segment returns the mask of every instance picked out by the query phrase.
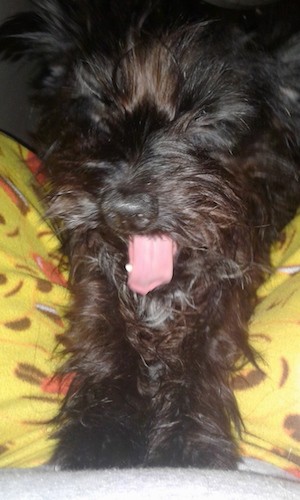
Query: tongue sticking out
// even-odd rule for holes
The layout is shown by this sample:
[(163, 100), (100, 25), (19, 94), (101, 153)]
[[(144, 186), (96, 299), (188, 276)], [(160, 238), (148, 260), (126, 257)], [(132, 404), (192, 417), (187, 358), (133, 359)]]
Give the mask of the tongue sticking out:
[(171, 238), (165, 235), (161, 236), (145, 236), (135, 235), (130, 239), (129, 246), (129, 262), (126, 267), (129, 274), (128, 279), (128, 285), (131, 290), (140, 294), (145, 295), (157, 287), (170, 282), (173, 275), (173, 259), (176, 252), (176, 244)]

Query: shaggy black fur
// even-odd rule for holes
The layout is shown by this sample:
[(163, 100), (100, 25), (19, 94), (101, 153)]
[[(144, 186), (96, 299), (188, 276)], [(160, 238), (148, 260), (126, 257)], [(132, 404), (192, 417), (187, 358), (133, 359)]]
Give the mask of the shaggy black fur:
[[(297, 2), (285, 2), (264, 10), (245, 13), (225, 13), (200, 2), (168, 2), (77, 0), (36, 0), (33, 12), (25, 13), (2, 25), (0, 49), (6, 58), (26, 56), (38, 62), (33, 95), (41, 113), (35, 141), (51, 183), (48, 215), (60, 222), (59, 229), (70, 262), (73, 302), (69, 313), (70, 327), (63, 340), (66, 358), (60, 374), (75, 374), (57, 420), (59, 443), (54, 459), (63, 468), (78, 468), (144, 466), (190, 466), (234, 469), (239, 458), (231, 427), (240, 430), (241, 422), (230, 380), (238, 363), (254, 359), (247, 338), (247, 324), (255, 304), (256, 290), (268, 265), (269, 246), (294, 214), (300, 201), (300, 37), (289, 19), (276, 20), (291, 12), (290, 19), (300, 19)], [(175, 244), (174, 275), (170, 282), (142, 296), (130, 290), (127, 283), (128, 244), (133, 235), (169, 235)]]

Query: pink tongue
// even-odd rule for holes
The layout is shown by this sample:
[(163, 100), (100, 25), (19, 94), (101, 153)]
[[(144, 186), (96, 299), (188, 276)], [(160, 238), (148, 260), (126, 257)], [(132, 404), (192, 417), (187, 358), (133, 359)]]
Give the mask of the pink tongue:
[(165, 235), (161, 236), (145, 236), (135, 235), (130, 239), (129, 246), (129, 261), (130, 269), (128, 279), (128, 285), (131, 290), (140, 294), (145, 295), (152, 290), (159, 286), (170, 282), (173, 275), (173, 258), (176, 251), (176, 246), (173, 240), (169, 237)]

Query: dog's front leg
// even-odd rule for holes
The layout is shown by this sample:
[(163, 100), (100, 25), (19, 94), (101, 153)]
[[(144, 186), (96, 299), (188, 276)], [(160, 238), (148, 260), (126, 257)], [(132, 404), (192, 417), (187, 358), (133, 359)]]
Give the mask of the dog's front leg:
[(236, 467), (238, 457), (236, 446), (231, 433), (231, 420), (239, 419), (234, 397), (228, 383), (228, 373), (222, 371), (207, 355), (205, 343), (199, 331), (188, 335), (182, 346), (176, 362), (172, 364), (169, 359), (166, 364), (164, 372), (161, 377), (160, 386), (153, 399), (153, 417), (149, 435), (149, 444), (146, 464), (153, 466), (191, 466), (205, 468), (217, 468), (232, 469)]
[(136, 466), (143, 462), (144, 439), (140, 431), (138, 414), (135, 410), (136, 402), (135, 394), (130, 398), (128, 385), (132, 382), (123, 380), (112, 384), (103, 382), (99, 388), (85, 387), (74, 395), (74, 400), (71, 411), (69, 406), (65, 412), (67, 420), (58, 433), (59, 443), (52, 461), (62, 469), (72, 470), (81, 469), (95, 469), (116, 467), (120, 468)]
[(137, 389), (138, 356), (127, 340), (125, 334), (125, 326), (118, 312), (117, 299), (100, 276), (98, 280), (83, 280), (74, 287), (74, 304), (70, 314), (71, 323), (70, 330), (66, 333), (64, 341), (69, 357), (63, 368), (63, 374), (73, 374), (74, 377), (57, 419), (58, 432), (56, 436), (59, 440), (53, 462), (63, 469), (75, 469), (117, 467), (130, 467), (142, 462), (144, 444), (141, 430), (140, 399)]

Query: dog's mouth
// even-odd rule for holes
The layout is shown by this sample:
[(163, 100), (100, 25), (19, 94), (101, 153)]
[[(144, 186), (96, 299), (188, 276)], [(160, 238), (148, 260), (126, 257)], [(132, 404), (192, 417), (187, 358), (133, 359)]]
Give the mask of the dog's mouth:
[(177, 250), (177, 245), (171, 237), (165, 234), (160, 235), (134, 235), (130, 237), (129, 242), (128, 251), (129, 261), (126, 267), (128, 274), (128, 285), (131, 290), (141, 295), (145, 295), (158, 287), (166, 284), (171, 281), (173, 276), (174, 260)]

